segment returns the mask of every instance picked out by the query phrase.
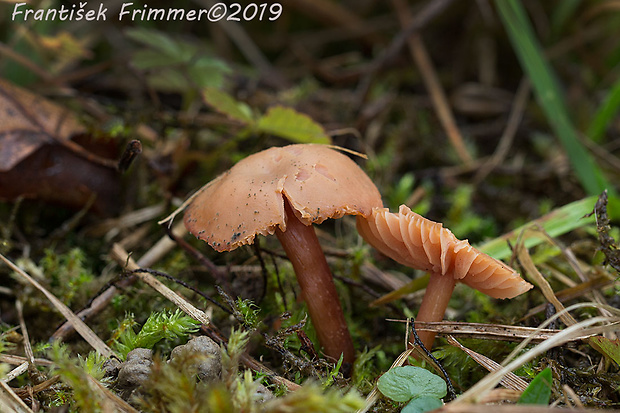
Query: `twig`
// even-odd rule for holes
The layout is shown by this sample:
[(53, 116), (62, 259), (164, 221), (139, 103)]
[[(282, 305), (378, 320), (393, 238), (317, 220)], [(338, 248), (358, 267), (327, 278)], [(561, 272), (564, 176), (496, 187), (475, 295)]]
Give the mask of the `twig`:
[(187, 242), (181, 237), (176, 235), (173, 230), (172, 232), (167, 225), (163, 225), (167, 232), (169, 237), (204, 266), (211, 274), (216, 282), (224, 287), (225, 290), (229, 292), (232, 290), (228, 275), (223, 272), (210, 260)]
[[(480, 365), (491, 372), (500, 369), (502, 366), (498, 363), (464, 346), (449, 334), (447, 340), (449, 344), (460, 349), (468, 355)], [(517, 390), (523, 392), (528, 385), (528, 383), (510, 371), (504, 376), (500, 382), (502, 385), (510, 389)]]
[(370, 64), (366, 72), (358, 85), (356, 93), (358, 98), (358, 102), (363, 102), (369, 90), (373, 79), (380, 70), (385, 66), (387, 62), (393, 59), (405, 45), (409, 36), (421, 29), (450, 5), (455, 0), (434, 0), (428, 2), (426, 6), (421, 10), (411, 19), (406, 28), (399, 33), (391, 42), (389, 46)]
[[(452, 145), (460, 159), (465, 164), (471, 163), (473, 159), (466, 147), (451, 110), (447, 98), (439, 80), (431, 60), (427, 52), (419, 32), (414, 32), (409, 36), (408, 41), (409, 50), (419, 69), (428, 90), (439, 119)], [(403, 0), (392, 0), (392, 3), (403, 27), (407, 27), (411, 19), (411, 15), (408, 4)]]
[[(204, 312), (198, 309), (183, 297), (163, 284), (148, 273), (136, 272), (136, 277), (150, 286), (176, 305), (180, 309), (191, 317), (205, 325), (209, 324), (210, 320)], [(136, 262), (130, 258), (127, 252), (118, 244), (114, 244), (111, 251), (111, 257), (121, 265), (126, 264), (126, 268), (130, 271), (136, 270), (140, 268)]]
[(496, 167), (502, 163), (508, 153), (513, 141), (524, 113), (530, 92), (530, 83), (528, 79), (522, 79), (517, 90), (509, 117), (507, 121), (506, 126), (494, 153), (489, 160), (482, 165), (473, 180), (476, 186), (487, 177)]
[(73, 326), (78, 333), (99, 353), (106, 358), (115, 357), (115, 353), (77, 316), (63, 303), (40, 284), (21, 269), (1, 254), (0, 255), (0, 259), (8, 266), (34, 287), (43, 293), (54, 306)]
[(147, 268), (139, 268), (134, 270), (129, 271), (129, 274), (143, 273), (147, 273), (155, 276), (164, 278), (174, 282), (190, 290), (198, 295), (202, 297), (222, 310), (227, 313), (232, 314), (232, 311), (227, 308), (206, 294), (183, 281), (174, 277), (163, 272)]
[[(94, 299), (88, 307), (83, 309), (76, 314), (83, 320), (87, 320), (103, 311), (115, 296), (117, 292), (118, 287), (124, 288), (129, 286), (135, 282), (135, 277), (131, 277), (119, 282), (116, 286), (112, 285)], [(164, 236), (136, 262), (139, 267), (150, 267), (155, 263), (164, 255), (174, 248), (176, 244), (168, 236)], [(69, 323), (64, 323), (54, 333), (49, 340), (55, 341), (56, 340), (63, 341), (74, 332), (74, 327)], [(179, 223), (171, 230), (176, 234), (182, 234), (185, 230), (183, 224)]]
[[(261, 72), (265, 79), (279, 87), (285, 87), (287, 82), (283, 76), (275, 69), (250, 37), (244, 30), (242, 26), (233, 21), (220, 21), (218, 24), (236, 45), (245, 58), (255, 66)], [(211, 8), (217, 3), (212, 0), (193, 0), (197, 3), (207, 8)]]
[(435, 367), (439, 369), (444, 377), (447, 385), (449, 400), (454, 400), (456, 397), (456, 393), (453, 386), (450, 378), (446, 371), (442, 365), (423, 344), (418, 335), (416, 329), (415, 324), (410, 318), (407, 323), (410, 327), (414, 338), (413, 344), (423, 351), (427, 357), (431, 360)]
[(56, 80), (50, 75), (48, 71), (40, 67), (35, 63), (26, 57), (18, 53), (12, 48), (1, 42), (0, 43), (0, 54), (5, 56), (9, 58), (35, 74), (42, 79), (47, 83), (56, 83)]

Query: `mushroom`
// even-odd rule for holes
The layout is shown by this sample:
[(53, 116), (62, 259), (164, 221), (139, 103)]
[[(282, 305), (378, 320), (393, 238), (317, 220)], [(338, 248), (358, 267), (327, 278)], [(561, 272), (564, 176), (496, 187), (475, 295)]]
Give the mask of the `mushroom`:
[[(470, 245), (467, 240), (459, 240), (446, 228), (440, 223), (431, 221), (413, 212), (406, 205), (401, 205), (398, 213), (391, 213), (385, 208), (374, 208), (370, 217), (358, 217), (357, 222), (358, 231), (365, 240), (375, 248), (387, 256), (404, 265), (429, 272), (430, 278), (423, 300), (416, 318), (416, 322), (434, 322), (442, 320), (456, 282), (459, 281), (494, 298), (512, 298), (529, 290), (533, 286), (520, 277), (516, 271), (502, 262), (483, 253)], [(418, 335), (424, 346), (431, 349), (436, 333), (428, 331), (420, 331)]]
[(337, 360), (343, 354), (343, 362), (350, 363), (354, 361), (354, 349), (330, 270), (312, 225), (321, 223), (328, 218), (339, 218), (347, 214), (369, 216), (373, 208), (383, 206), (380, 193), (370, 179), (355, 162), (345, 155), (326, 146), (310, 144), (297, 144), (288, 146), (271, 148), (247, 157), (204, 187), (191, 199), (184, 216), (185, 227), (196, 237), (206, 242), (218, 252), (230, 251), (240, 246), (253, 243), (255, 236), (276, 234), (292, 264), (319, 341), (326, 355)]

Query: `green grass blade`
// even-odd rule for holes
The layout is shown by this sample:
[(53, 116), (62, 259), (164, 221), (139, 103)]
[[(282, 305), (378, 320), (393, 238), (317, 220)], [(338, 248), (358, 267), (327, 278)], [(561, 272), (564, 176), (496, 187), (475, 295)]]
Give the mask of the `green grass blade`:
[(600, 194), (604, 189), (612, 189), (589, 153), (579, 140), (564, 103), (562, 93), (552, 69), (548, 63), (533, 30), (530, 22), (520, 1), (516, 0), (496, 0), (495, 4), (522, 67), (532, 82), (535, 95), (551, 127), (560, 140), (569, 158), (571, 165), (583, 187), (590, 195)]
[(606, 130), (608, 126), (616, 117), (620, 108), (620, 79), (613, 86), (611, 90), (595, 115), (587, 131), (587, 135), (595, 142), (601, 142)]
[(543, 216), (517, 228), (510, 232), (476, 247), (479, 249), (479, 250), (497, 259), (505, 259), (511, 256), (512, 252), (508, 244), (514, 245), (519, 241), (523, 242), (526, 248), (530, 248), (543, 242), (546, 238), (541, 229), (551, 237), (556, 237), (569, 232), (580, 227), (594, 223), (595, 219), (594, 216), (586, 217), (587, 214), (591, 213), (598, 198), (594, 195), (568, 204), (554, 210)]

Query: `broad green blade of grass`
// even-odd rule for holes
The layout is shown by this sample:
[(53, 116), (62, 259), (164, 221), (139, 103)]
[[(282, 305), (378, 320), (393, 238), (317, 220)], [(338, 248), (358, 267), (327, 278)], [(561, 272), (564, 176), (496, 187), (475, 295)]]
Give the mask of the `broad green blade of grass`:
[(523, 69), (527, 74), (532, 82), (535, 95), (548, 120), (553, 131), (558, 137), (568, 156), (573, 169), (586, 192), (591, 195), (599, 194), (605, 189), (614, 190), (605, 179), (602, 173), (587, 150), (580, 142), (576, 131), (570, 120), (568, 111), (564, 104), (564, 98), (555, 75), (546, 59), (521, 2), (517, 0), (495, 0), (496, 7), (511, 41), (516, 54), (520, 61)]
[(526, 248), (530, 248), (539, 244), (546, 239), (544, 232), (552, 237), (560, 236), (578, 228), (595, 222), (594, 216), (587, 217), (593, 210), (598, 197), (592, 196), (568, 204), (554, 210), (543, 216), (521, 226), (510, 232), (476, 247), (479, 249), (479, 250), (497, 259), (505, 259), (511, 256), (512, 252), (508, 244), (514, 245), (519, 241), (523, 243)]
[[(523, 225), (510, 232), (476, 247), (481, 251), (497, 259), (505, 259), (510, 257), (512, 253), (509, 245), (514, 245), (518, 242), (522, 242), (526, 248), (531, 248), (543, 242), (546, 238), (545, 233), (552, 237), (560, 236), (580, 227), (594, 223), (594, 216), (585, 216), (591, 213), (598, 198), (594, 195), (558, 208), (541, 217)], [(425, 288), (428, 282), (428, 274), (412, 280), (397, 290), (392, 291), (376, 300), (370, 305), (378, 305), (387, 303), (401, 298), (405, 295)]]

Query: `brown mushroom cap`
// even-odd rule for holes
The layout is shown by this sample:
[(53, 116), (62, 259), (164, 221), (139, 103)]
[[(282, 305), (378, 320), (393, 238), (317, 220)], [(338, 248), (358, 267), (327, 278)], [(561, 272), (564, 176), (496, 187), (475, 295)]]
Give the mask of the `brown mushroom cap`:
[(445, 276), (452, 276), (457, 280), (494, 298), (512, 298), (532, 288), (531, 284), (522, 279), (516, 271), (502, 262), (483, 253), (470, 245), (467, 240), (458, 240), (451, 231), (443, 227), (441, 223), (433, 222), (413, 212), (406, 205), (401, 205), (398, 214), (391, 213), (385, 208), (375, 208), (369, 218), (357, 220), (358, 230), (364, 239), (381, 252), (403, 265)]
[(196, 237), (206, 242), (219, 252), (232, 250), (242, 245), (251, 244), (257, 234), (272, 235), (278, 226), (284, 232), (286, 227), (283, 195), (288, 200), (295, 214), (305, 225), (318, 224), (329, 218), (339, 218), (347, 214), (369, 216), (373, 208), (383, 206), (380, 193), (367, 175), (347, 156), (326, 146), (310, 144), (298, 144), (271, 148), (249, 156), (236, 164), (229, 170), (202, 188), (186, 209), (184, 217), (185, 227)]

